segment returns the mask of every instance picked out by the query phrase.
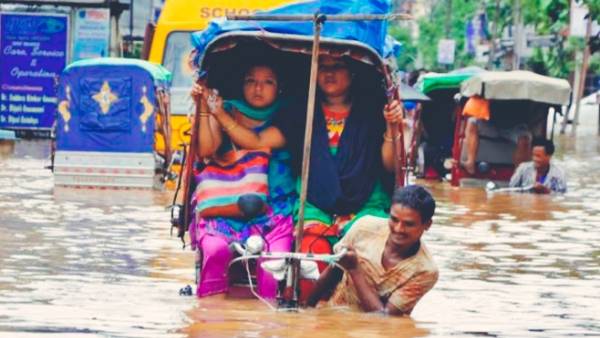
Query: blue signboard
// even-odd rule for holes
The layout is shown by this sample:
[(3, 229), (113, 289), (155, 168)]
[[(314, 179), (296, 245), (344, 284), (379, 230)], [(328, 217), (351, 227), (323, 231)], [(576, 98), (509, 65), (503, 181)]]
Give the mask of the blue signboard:
[(68, 41), (68, 17), (64, 15), (54, 15), (23, 13), (1, 13), (0, 18), (0, 128), (21, 129), (48, 129), (52, 127), (57, 102), (55, 88), (55, 82), (66, 64)]

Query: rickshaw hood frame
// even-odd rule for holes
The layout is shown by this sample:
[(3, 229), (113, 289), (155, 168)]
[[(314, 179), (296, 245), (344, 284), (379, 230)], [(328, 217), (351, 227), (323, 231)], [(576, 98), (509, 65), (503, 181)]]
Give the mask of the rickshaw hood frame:
[[(238, 38), (253, 38), (262, 41), (279, 50), (290, 52), (298, 52), (310, 56), (312, 47), (313, 37), (296, 34), (274, 33), (263, 31), (235, 31), (224, 33), (217, 36), (207, 44), (205, 49), (197, 58), (196, 63), (201, 71), (205, 67), (206, 55), (234, 48), (237, 46), (237, 42), (224, 46), (214, 46), (225, 42), (222, 40)], [(336, 53), (336, 56), (347, 56), (355, 60), (375, 67), (381, 73), (385, 74), (383, 67), (387, 66), (394, 67), (391, 63), (382, 58), (377, 51), (368, 45), (358, 41), (323, 37), (320, 39), (321, 49), (320, 54), (327, 54), (331, 46), (342, 47), (348, 47), (367, 52), (361, 57), (354, 55), (348, 51), (341, 53)], [(274, 40), (299, 42), (306, 44), (306, 48), (294, 48), (287, 46), (281, 46), (274, 42)]]

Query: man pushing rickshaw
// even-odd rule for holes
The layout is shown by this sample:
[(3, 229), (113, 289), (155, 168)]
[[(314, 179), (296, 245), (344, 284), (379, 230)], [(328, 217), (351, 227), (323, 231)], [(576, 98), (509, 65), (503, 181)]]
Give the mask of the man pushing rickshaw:
[[(206, 30), (194, 35), (199, 78), (192, 91), (196, 104), (192, 139), (186, 165), (186, 209), (192, 245), (196, 252), (197, 296), (228, 292), (233, 283), (245, 280), (260, 299), (277, 299), (280, 306), (293, 308), (309, 299), (313, 305), (333, 283), (320, 279), (318, 290), (314, 290), (314, 280), (330, 265), (335, 264), (354, 274), (341, 285), (358, 284), (358, 306), (367, 311), (385, 311), (391, 314), (408, 314), (418, 299), (434, 285), (438, 272), (419, 238), (430, 225), (435, 203), (429, 193), (421, 187), (400, 188), (406, 181), (401, 127), (402, 113), (397, 87), (385, 58), (394, 56), (394, 45), (386, 35), (388, 4), (382, 1), (345, 2), (324, 6), (318, 0), (284, 7), (249, 18), (255, 21), (216, 21)], [(340, 242), (337, 253), (333, 254), (333, 246), (351, 233), (363, 233), (353, 227), (366, 222), (375, 239), (383, 239), (370, 249), (385, 248), (381, 273), (395, 276), (381, 289), (374, 275), (366, 271), (358, 272), (361, 260), (371, 254), (360, 247), (360, 238)], [(428, 263), (413, 265), (416, 256)], [(416, 269), (395, 269), (406, 264)], [(380, 305), (371, 302), (376, 294)], [(385, 224), (391, 206), (389, 226)], [(395, 185), (398, 189), (390, 206)]]

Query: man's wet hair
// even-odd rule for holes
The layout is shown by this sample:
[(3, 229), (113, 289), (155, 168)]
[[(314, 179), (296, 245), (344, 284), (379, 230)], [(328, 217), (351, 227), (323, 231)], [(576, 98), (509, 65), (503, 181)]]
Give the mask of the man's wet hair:
[(532, 148), (539, 146), (544, 147), (546, 155), (553, 155), (555, 150), (555, 147), (553, 141), (543, 138), (534, 138), (532, 142)]
[(392, 199), (392, 204), (400, 204), (404, 206), (418, 211), (421, 217), (422, 223), (430, 221), (435, 212), (436, 202), (430, 193), (424, 187), (417, 185), (410, 185), (405, 187), (397, 189), (394, 193)]

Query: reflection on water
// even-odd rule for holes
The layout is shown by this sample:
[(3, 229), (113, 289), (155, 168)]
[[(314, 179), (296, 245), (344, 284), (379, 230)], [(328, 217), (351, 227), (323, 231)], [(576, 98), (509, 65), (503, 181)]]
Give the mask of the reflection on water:
[[(17, 146), (15, 158), (0, 160), (0, 310), (0, 332), (6, 332), (6, 337), (19, 337), (53, 332), (58, 336), (67, 335), (140, 337), (178, 335), (175, 331), (187, 321), (184, 310), (190, 307), (190, 298), (179, 298), (178, 291), (183, 283), (188, 283), (190, 262), (177, 241), (169, 237), (167, 215), (164, 206), (168, 204), (168, 195), (144, 191), (109, 191), (64, 189), (54, 191), (51, 171), (44, 169), (46, 144), (23, 142)], [(31, 152), (34, 156), (23, 156)]]
[(199, 300), (177, 295), (179, 287), (192, 283), (192, 253), (182, 250), (179, 241), (168, 234), (168, 214), (163, 207), (169, 203), (169, 194), (156, 192), (117, 192), (86, 190), (54, 189), (51, 173), (44, 169), (46, 152), (41, 144), (20, 142), (12, 159), (0, 159), (0, 277), (0, 336), (15, 337), (34, 336), (40, 333), (58, 337), (116, 336), (121, 337), (182, 336), (205, 337), (321, 337), (344, 336), (352, 337), (491, 336), (513, 337), (534, 336), (600, 336), (600, 178), (600, 139), (594, 135), (595, 125), (581, 127), (577, 138), (559, 137), (556, 159), (568, 172), (570, 192), (564, 196), (536, 196), (524, 194), (488, 194), (480, 189), (457, 189), (441, 183), (426, 183), (440, 202), (435, 223), (425, 238), (440, 268), (440, 279), (437, 285), (417, 306), (411, 318), (391, 318), (352, 312), (343, 308), (330, 308), (289, 313), (273, 313), (257, 300), (234, 300), (217, 297)]

